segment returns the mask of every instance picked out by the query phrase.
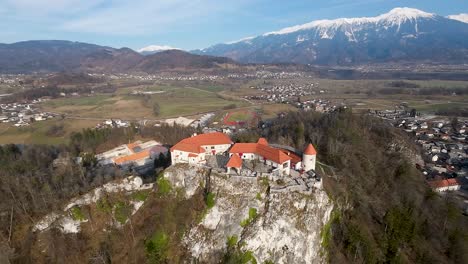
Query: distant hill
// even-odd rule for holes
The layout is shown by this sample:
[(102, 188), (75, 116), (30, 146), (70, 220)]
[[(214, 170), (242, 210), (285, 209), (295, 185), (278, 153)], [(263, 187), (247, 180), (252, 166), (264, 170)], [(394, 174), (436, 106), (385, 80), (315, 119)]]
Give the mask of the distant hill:
[(342, 18), (331, 20), (319, 20), (248, 38), (235, 42), (215, 45), (205, 49), (193, 51), (198, 54), (228, 57), (244, 63), (265, 63), (280, 62), (325, 65), (351, 65), (373, 63), (403, 62), (432, 63), (458, 63), (462, 64), (468, 62), (468, 24), (460, 21), (460, 16), (456, 16), (457, 20), (433, 14), (410, 8), (395, 8), (389, 12), (375, 17), (351, 18)]
[(102, 49), (86, 55), (80, 61), (80, 68), (83, 70), (93, 72), (128, 72), (133, 70), (140, 62), (144, 60), (144, 56), (128, 48), (124, 48), (118, 49), (106, 48), (108, 49)]
[(173, 69), (186, 70), (191, 70), (201, 68), (205, 69), (213, 67), (217, 68), (224, 63), (235, 63), (231, 59), (208, 56), (201, 56), (178, 50), (169, 50), (146, 56), (128, 48), (115, 49), (115, 48), (84, 43), (58, 40), (40, 40), (36, 41), (28, 41), (9, 44), (0, 44), (0, 73), (19, 73), (76, 71), (99, 72), (140, 72), (153, 73), (160, 70), (169, 70)]
[(27, 41), (10, 44), (0, 44), (0, 72), (5, 73), (47, 72), (55, 72), (75, 69), (80, 67), (81, 59), (90, 54), (105, 49), (109, 49), (106, 47), (85, 43), (56, 40), (40, 40), (38, 41)]
[(187, 52), (179, 50), (167, 50), (143, 57), (145, 58), (137, 65), (136, 69), (146, 72), (154, 72), (163, 70), (178, 69), (200, 69), (217, 68), (224, 64), (237, 64), (231, 59), (221, 57), (207, 56), (197, 55), (191, 54)]

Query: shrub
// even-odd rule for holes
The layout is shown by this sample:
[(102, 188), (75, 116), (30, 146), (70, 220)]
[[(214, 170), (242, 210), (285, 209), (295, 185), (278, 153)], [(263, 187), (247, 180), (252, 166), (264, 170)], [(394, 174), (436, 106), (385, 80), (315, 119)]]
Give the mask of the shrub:
[(256, 199), (260, 201), (262, 200), (261, 194), (259, 191), (256, 195)]
[(226, 244), (227, 244), (227, 248), (235, 248), (237, 245), (238, 241), (238, 237), (235, 235), (231, 236), (228, 236)]
[(248, 218), (241, 221), (240, 225), (244, 228), (245, 227), (254, 221), (257, 216), (257, 209), (255, 208), (249, 208)]
[(139, 191), (132, 193), (132, 198), (138, 201), (140, 201), (144, 202), (147, 198), (149, 196), (150, 192), (149, 190), (141, 190), (143, 191)]
[(227, 251), (223, 258), (222, 263), (239, 264), (245, 264), (249, 263), (252, 264), (256, 264), (257, 262), (251, 251), (244, 251), (239, 249), (238, 246), (238, 237), (235, 235), (231, 236), (228, 236), (226, 243), (227, 247)]
[(102, 197), (104, 198), (99, 199), (96, 204), (98, 210), (102, 211), (103, 212), (108, 213), (112, 212), (112, 204), (109, 202), (107, 197)]
[(127, 220), (131, 215), (132, 210), (132, 206), (124, 202), (120, 201), (116, 203), (115, 208), (114, 215), (116, 220), (121, 224), (125, 224)]
[(225, 106), (224, 105), (223, 110), (227, 110), (234, 109), (238, 106), (235, 104), (230, 104)]
[(215, 195), (213, 193), (209, 192), (206, 196), (205, 201), (206, 204), (208, 209), (210, 209), (214, 207), (215, 203)]
[(74, 206), (70, 211), (72, 219), (73, 219), (77, 221), (82, 221), (86, 220), (86, 218), (84, 214), (79, 206)]
[(160, 177), (157, 181), (158, 190), (158, 194), (161, 196), (162, 196), (166, 195), (170, 193), (172, 189), (171, 184), (168, 180), (163, 177)]
[(167, 261), (167, 254), (169, 246), (169, 238), (167, 234), (161, 231), (157, 231), (151, 238), (151, 239), (145, 242), (145, 248), (148, 260), (149, 263), (153, 263), (155, 264), (162, 263), (166, 263)]

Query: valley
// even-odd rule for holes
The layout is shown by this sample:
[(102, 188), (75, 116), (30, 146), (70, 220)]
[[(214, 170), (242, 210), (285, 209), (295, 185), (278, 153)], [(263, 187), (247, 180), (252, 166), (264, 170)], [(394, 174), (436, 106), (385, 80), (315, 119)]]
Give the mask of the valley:
[(47, 263), (93, 264), (134, 263), (163, 264), (181, 263), (226, 264), (315, 264), (336, 263), (377, 264), (386, 263), (449, 264), (468, 263), (468, 14), (462, 13), (468, 4), (458, 0), (397, 1), (410, 7), (397, 7), (393, 1), (193, 1), (7, 1), (0, 6), (0, 20), (6, 29), (1, 31), (0, 61), (0, 264)]
[[(320, 105), (320, 111), (325, 111), (329, 108), (344, 106), (350, 107), (356, 112), (365, 112), (371, 110), (400, 109), (414, 109), (422, 113), (443, 115), (446, 109), (465, 111), (468, 107), (468, 81), (436, 80), (393, 80), (389, 79), (375, 80), (358, 79), (360, 80), (324, 79), (313, 72), (304, 72), (292, 71), (289, 76), (272, 71), (268, 74), (237, 75), (219, 74), (206, 75), (179, 73), (166, 74), (159, 77), (129, 75), (116, 78), (114, 75), (99, 75), (100, 81), (91, 83), (71, 83), (59, 85), (64, 92), (52, 98), (38, 97), (43, 100), (35, 105), (41, 112), (50, 113), (56, 117), (52, 120), (35, 122), (25, 127), (14, 127), (14, 122), (0, 123), (0, 142), (31, 143), (42, 143), (48, 135), (57, 143), (66, 142), (71, 133), (80, 131), (85, 128), (92, 128), (106, 120), (115, 119), (142, 124), (154, 125), (168, 119), (182, 117), (195, 120), (207, 113), (216, 113), (215, 118), (204, 125), (213, 126), (213, 122), (223, 124), (226, 114), (235, 110), (255, 112), (261, 118), (273, 118), (280, 114)], [(11, 92), (18, 89), (20, 80), (31, 78), (44, 81), (42, 76), (30, 77), (12, 75), (15, 83), (4, 88)], [(23, 85), (23, 90), (34, 91), (32, 85)], [(106, 92), (102, 87), (111, 87)], [(60, 131), (51, 133), (57, 127)], [(50, 83), (42, 81), (44, 86)]]

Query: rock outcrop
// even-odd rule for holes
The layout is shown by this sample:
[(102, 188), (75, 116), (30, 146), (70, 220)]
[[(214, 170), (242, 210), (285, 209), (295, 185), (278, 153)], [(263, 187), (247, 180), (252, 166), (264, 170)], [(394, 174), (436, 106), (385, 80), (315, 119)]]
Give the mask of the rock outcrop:
[(259, 264), (269, 260), (275, 263), (320, 263), (324, 262), (321, 246), (321, 231), (324, 225), (328, 222), (333, 205), (323, 189), (315, 189), (309, 194), (298, 192), (289, 192), (273, 193), (269, 191), (271, 183), (267, 179), (250, 177), (231, 177), (213, 172), (206, 168), (190, 167), (185, 165), (171, 167), (165, 171), (164, 177), (170, 181), (174, 187), (183, 189), (187, 199), (199, 188), (209, 188), (209, 192), (215, 194), (215, 205), (209, 209), (199, 223), (186, 233), (183, 241), (192, 259), (205, 263), (216, 263), (222, 258), (227, 249), (227, 239), (236, 237), (237, 246), (240, 250), (252, 253)]

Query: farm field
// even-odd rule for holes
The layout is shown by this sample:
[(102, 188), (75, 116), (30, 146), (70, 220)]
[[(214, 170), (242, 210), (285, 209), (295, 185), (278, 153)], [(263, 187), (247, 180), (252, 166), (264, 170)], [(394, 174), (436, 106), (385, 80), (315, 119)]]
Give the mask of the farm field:
[(83, 120), (67, 119), (63, 120), (55, 119), (44, 121), (36, 122), (27, 127), (15, 127), (10, 124), (0, 123), (0, 144), (6, 144), (10, 143), (21, 144), (62, 144), (67, 143), (72, 132), (80, 131), (85, 128), (89, 128), (94, 127), (97, 123), (96, 121), (88, 120)]
[(224, 116), (223, 122), (226, 126), (227, 125), (246, 124), (251, 122), (255, 122), (257, 115), (255, 112), (248, 110), (237, 110), (229, 112)]
[(291, 105), (287, 104), (264, 104), (259, 108), (259, 112), (260, 112), (263, 119), (274, 118), (276, 117), (278, 113), (285, 112), (293, 111), (297, 111), (299, 110), (295, 107)]
[[(100, 119), (115, 118), (135, 120), (136, 119), (157, 119), (189, 115), (194, 115), (200, 113), (219, 110), (227, 106), (243, 107), (249, 104), (243, 100), (237, 100), (218, 95), (219, 87), (212, 86), (205, 89), (185, 87), (151, 86), (146, 85), (120, 89), (113, 95), (96, 95), (89, 97), (66, 98), (47, 101), (43, 105), (44, 110), (76, 117), (93, 118)], [(133, 90), (144, 91), (161, 91), (161, 93), (149, 95), (134, 95), (130, 94)], [(153, 114), (153, 107), (154, 103), (158, 103), (160, 110), (157, 116)], [(144, 100), (151, 101), (145, 104)]]
[[(214, 122), (216, 127), (226, 126), (225, 118), (229, 113), (228, 122), (247, 122), (252, 119), (251, 113), (256, 113), (263, 119), (275, 118), (280, 112), (299, 111), (296, 107), (289, 104), (258, 102), (246, 100), (242, 96), (266, 93), (251, 87), (258, 85), (267, 86), (309, 83), (318, 84), (313, 88), (318, 92), (311, 98), (300, 99), (326, 99), (337, 105), (343, 103), (351, 107), (357, 112), (372, 110), (392, 109), (403, 104), (420, 112), (431, 113), (453, 108), (468, 109), (468, 96), (438, 95), (385, 94), (373, 93), (368, 91), (388, 88), (388, 84), (396, 80), (336, 80), (296, 78), (298, 79), (262, 80), (252, 80), (244, 83), (227, 86), (215, 83), (199, 84), (201, 83), (175, 82), (155, 84), (144, 84), (128, 83), (128, 86), (119, 88), (112, 94), (95, 94), (88, 96), (61, 98), (46, 101), (41, 104), (41, 108), (46, 111), (62, 114), (65, 119), (58, 118), (47, 121), (34, 123), (27, 127), (14, 127), (10, 124), (0, 124), (0, 144), (9, 143), (18, 143), (57, 144), (66, 143), (72, 132), (92, 127), (104, 120), (109, 118), (129, 120), (156, 120), (181, 116), (192, 117), (200, 116), (206, 112), (215, 112)], [(418, 89), (433, 88), (468, 88), (468, 82), (454, 81), (439, 81), (403, 81), (409, 83), (419, 85)], [(140, 95), (132, 94), (133, 91), (153, 91), (159, 93)], [(154, 115), (154, 107), (157, 103), (159, 115)], [(60, 130), (55, 133), (51, 133), (52, 129)], [(322, 88), (325, 93), (318, 93)]]

